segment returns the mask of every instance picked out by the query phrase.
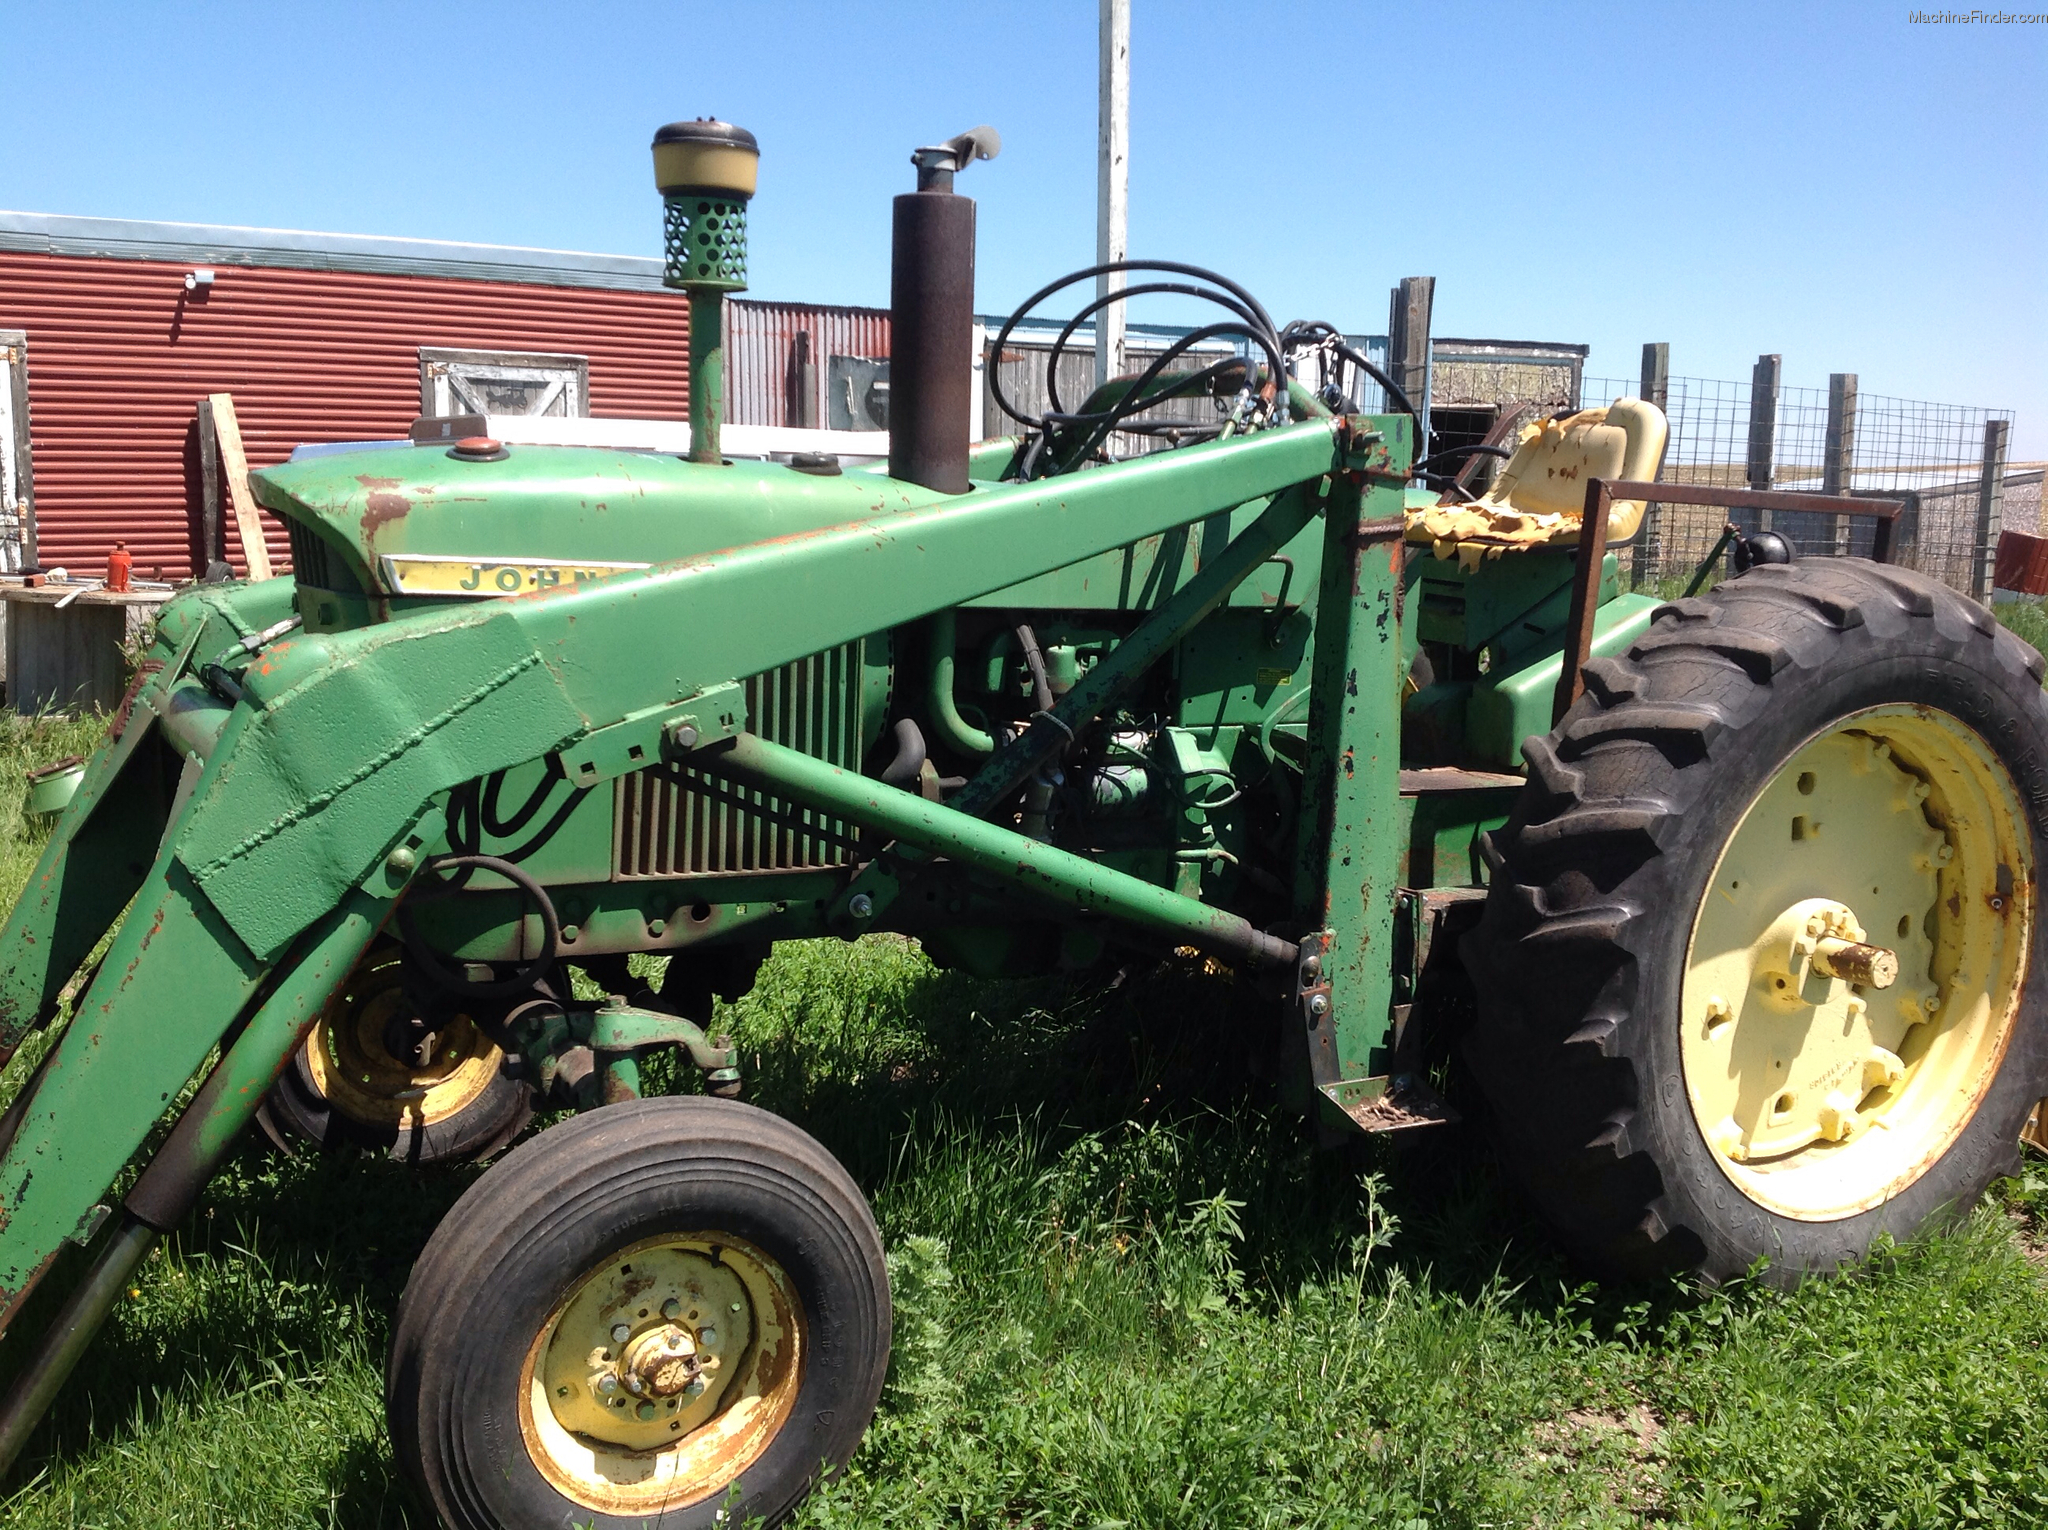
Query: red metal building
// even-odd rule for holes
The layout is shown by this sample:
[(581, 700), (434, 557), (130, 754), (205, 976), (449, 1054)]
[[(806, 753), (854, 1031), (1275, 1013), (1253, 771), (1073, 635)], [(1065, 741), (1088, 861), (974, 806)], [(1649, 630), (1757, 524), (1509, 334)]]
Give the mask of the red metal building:
[[(397, 438), (439, 398), (457, 412), (486, 392), (496, 411), (678, 418), (687, 417), (687, 303), (660, 285), (656, 259), (283, 231), (139, 223), (0, 212), (0, 339), (25, 383), (26, 420), (15, 418), (8, 475), (22, 507), (0, 506), (0, 545), (3, 570), (32, 550), (41, 564), (97, 574), (115, 540), (126, 541), (139, 575), (180, 579), (204, 567), (197, 404), (210, 393), (232, 393), (252, 468), (280, 462), (300, 443)], [(266, 515), (266, 540), (277, 568), (289, 564), (283, 526)], [(231, 513), (224, 515), (227, 557), (240, 571), (243, 557)]]

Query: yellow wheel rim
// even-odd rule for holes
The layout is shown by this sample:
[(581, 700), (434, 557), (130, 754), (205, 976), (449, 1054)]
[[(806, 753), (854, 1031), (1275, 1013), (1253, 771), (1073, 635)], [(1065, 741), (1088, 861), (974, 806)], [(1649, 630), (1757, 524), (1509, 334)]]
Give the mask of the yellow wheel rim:
[[(2014, 1027), (2034, 916), (2031, 841), (2021, 801), (2007, 772), (1974, 731), (1950, 715), (1920, 706), (1892, 706), (1855, 713), (1807, 742), (1759, 793), (1723, 850), (1694, 919), (1681, 1000), (1681, 1061), (1693, 1113), (1724, 1174), (1753, 1201), (1780, 1215), (1813, 1222), (1841, 1219), (1887, 1202), (1925, 1173), (1963, 1131), (1993, 1080)], [(1896, 963), (1862, 961), (1856, 953), (1874, 948)]]
[(586, 1507), (615, 1514), (654, 1513), (695, 1503), (726, 1488), (762, 1455), (788, 1418), (800, 1386), (804, 1359), (804, 1317), (792, 1286), (776, 1261), (743, 1241), (717, 1232), (651, 1238), (616, 1253), (576, 1282), (529, 1347), (520, 1383), (520, 1425), (530, 1456), (547, 1479), (566, 1496)]
[(393, 1024), (409, 1011), (400, 980), (402, 957), (385, 952), (362, 964), (330, 1003), (307, 1040), (306, 1057), (313, 1083), (328, 1104), (350, 1119), (379, 1127), (416, 1128), (428, 1126), (456, 1115), (480, 1097), (498, 1075), (504, 1056), (464, 1014), (430, 1037), (422, 1055), (395, 1057), (386, 1038)]

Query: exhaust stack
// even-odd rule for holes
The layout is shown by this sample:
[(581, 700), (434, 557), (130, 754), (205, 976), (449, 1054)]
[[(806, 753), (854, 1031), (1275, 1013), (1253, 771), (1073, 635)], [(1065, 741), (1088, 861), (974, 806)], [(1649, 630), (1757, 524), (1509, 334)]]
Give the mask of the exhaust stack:
[(976, 160), (994, 159), (1001, 149), (997, 131), (983, 125), (941, 144), (914, 150), (918, 189), (893, 200), (889, 475), (953, 495), (970, 489), (967, 468), (971, 414), (973, 299), (975, 263), (975, 203), (953, 192), (954, 175)]

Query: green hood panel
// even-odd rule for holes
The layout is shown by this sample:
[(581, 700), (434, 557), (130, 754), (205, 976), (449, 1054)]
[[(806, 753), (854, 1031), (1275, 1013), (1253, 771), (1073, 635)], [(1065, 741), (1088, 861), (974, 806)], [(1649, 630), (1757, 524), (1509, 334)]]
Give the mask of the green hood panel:
[[(272, 467), (250, 475), (256, 500), (295, 525), (295, 562), (306, 582), (344, 588), (332, 566), (338, 560), (365, 590), (391, 594), (382, 559), (433, 559), (489, 565), (517, 560), (575, 566), (663, 563), (915, 508), (946, 496), (872, 472), (855, 470), (836, 476), (803, 473), (779, 464), (749, 461), (709, 467), (670, 456), (579, 447), (512, 447), (505, 461), (458, 461), (437, 445), (332, 454)], [(320, 552), (328, 561), (327, 577), (313, 577)], [(308, 530), (320, 540), (318, 549), (299, 545)]]

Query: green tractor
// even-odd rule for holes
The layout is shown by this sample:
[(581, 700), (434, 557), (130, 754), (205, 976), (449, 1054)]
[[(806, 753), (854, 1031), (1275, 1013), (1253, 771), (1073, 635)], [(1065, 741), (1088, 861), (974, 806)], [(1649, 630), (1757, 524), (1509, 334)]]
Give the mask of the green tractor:
[[(1656, 485), (1664, 418), (1634, 399), (1531, 425), (1514, 442), (1420, 462), (1411, 405), (1386, 378), (1387, 413), (1358, 408), (1371, 366), (1325, 324), (1276, 325), (1248, 291), (1189, 265), (1124, 262), (1122, 297), (1176, 292), (1221, 312), (1144, 370), (969, 442), (974, 210), (953, 177), (997, 146), (986, 129), (916, 152), (917, 187), (894, 204), (892, 428), (886, 464), (799, 449), (748, 461), (721, 447), (720, 301), (742, 284), (757, 151), (741, 129), (699, 120), (656, 137), (671, 282), (690, 293), (693, 399), (688, 455), (458, 438), (312, 457), (256, 474), (256, 495), (291, 528), (292, 577), (191, 588), (175, 599), (0, 939), (0, 1057), (43, 1048), (0, 1123), (0, 1292), (17, 1365), (0, 1413), (0, 1463), (10, 1463), (155, 1238), (177, 1227), (245, 1128), (442, 1164), (500, 1154), (540, 1111), (575, 1113), (502, 1152), (445, 1217), (414, 1268), (394, 1325), (386, 1394), (396, 1456), (446, 1524), (464, 1530), (775, 1521), (857, 1447), (884, 1383), (892, 1312), (882, 1246), (859, 1188), (815, 1140), (750, 1104), (713, 1000), (745, 991), (772, 941), (901, 932), (941, 963), (992, 976), (1086, 969), (1194, 950), (1237, 973), (1288, 1100), (1326, 1141), (1445, 1122), (1447, 1057), (1475, 1081), (1509, 1163), (1572, 1254), (1600, 1275), (1823, 1275), (1973, 1199), (2009, 1164), (2048, 1074), (2034, 923), (2048, 779), (2041, 659), (1975, 605), (1888, 561), (1890, 504)], [(1623, 589), (1615, 556), (1658, 496), (1747, 507), (1726, 581), (1668, 604)], [(1761, 518), (1790, 511), (1876, 519), (1871, 558), (1792, 558)], [(643, 1098), (642, 1061), (665, 1048), (702, 1073), (703, 1093)], [(122, 1196), (112, 1191), (168, 1110), (174, 1121)], [(656, 992), (628, 957), (669, 958)], [(1083, 303), (1063, 345), (1115, 294)], [(572, 965), (608, 996), (578, 1000)]]

